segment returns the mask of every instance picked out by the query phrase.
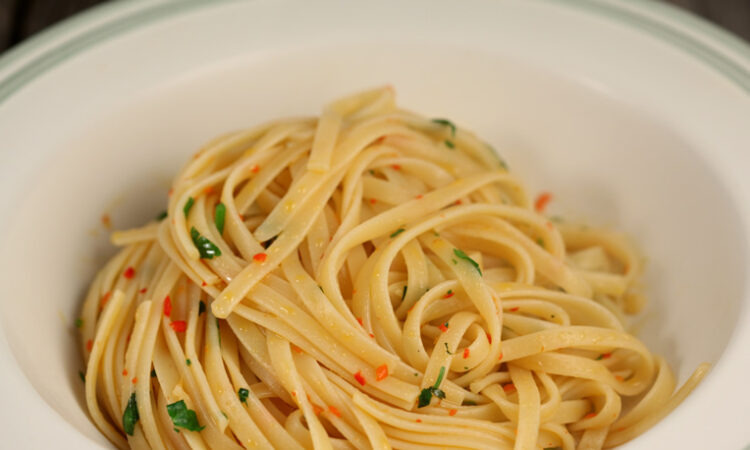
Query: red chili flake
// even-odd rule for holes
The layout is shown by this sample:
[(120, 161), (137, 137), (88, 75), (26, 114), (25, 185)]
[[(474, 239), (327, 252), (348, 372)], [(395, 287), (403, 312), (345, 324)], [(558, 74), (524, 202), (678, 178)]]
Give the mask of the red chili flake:
[(163, 305), (163, 312), (164, 316), (168, 317), (171, 315), (172, 307), (171, 298), (167, 295), (164, 300)]
[(502, 351), (499, 355), (498, 360), (502, 360), (503, 356), (503, 355)]
[(415, 198), (417, 199), (421, 199), (423, 198), (423, 194), (418, 194)]
[(295, 391), (291, 391), (291, 395), (295, 397), (297, 396), (297, 392)]
[(314, 412), (315, 415), (318, 416), (323, 412), (323, 410), (320, 406), (313, 404), (312, 404)]
[(131, 266), (127, 267), (129, 268), (126, 268), (123, 274), (123, 276), (127, 279), (131, 279), (134, 277), (135, 273), (135, 269)]
[(303, 350), (297, 346), (293, 344), (292, 345), (292, 350), (299, 354), (303, 353)]
[(376, 144), (382, 143), (384, 141), (385, 137), (386, 136), (382, 136), (378, 138), (373, 142)]
[(364, 326), (363, 321), (363, 320), (364, 319), (360, 318), (355, 319), (357, 320), (360, 325), (360, 326)]
[(334, 406), (330, 404), (328, 408), (331, 413), (337, 417), (341, 417), (342, 416), (340, 411)]
[(450, 409), (449, 411), (449, 415), (451, 416), (455, 416), (457, 412), (457, 409)]
[(463, 354), (463, 358), (466, 359), (469, 357), (470, 353), (470, 349), (468, 347), (464, 349)]
[(168, 196), (172, 197), (170, 196), (172, 196), (174, 191), (173, 188), (170, 188), (168, 192)]
[(212, 186), (208, 186), (204, 188), (203, 191), (206, 195), (209, 195), (214, 192), (214, 187)]
[(138, 377), (133, 377), (135, 378), (131, 378), (133, 379), (131, 380), (133, 384), (136, 384), (138, 379), (136, 378)]
[(616, 380), (621, 382), (624, 381), (624, 378), (621, 376), (620, 375), (616, 375), (615, 378)]
[(416, 419), (417, 424), (418, 423), (421, 423), (423, 421), (420, 419)]
[(267, 257), (268, 256), (264, 253), (258, 253), (253, 256), (253, 260), (258, 263), (262, 263), (266, 261)]
[(367, 385), (366, 384), (366, 381), (361, 371), (358, 371), (358, 372), (354, 374), (354, 377), (359, 384), (363, 386)]
[(380, 381), (388, 377), (389, 373), (388, 368), (386, 364), (383, 364), (376, 369), (376, 381)]
[(514, 307), (509, 309), (510, 312), (514, 312), (519, 310), (519, 307)]
[(369, 200), (371, 204), (375, 204), (377, 201), (376, 199), (372, 198)]
[(203, 287), (207, 286), (207, 284), (204, 280), (201, 285)]
[(503, 384), (503, 389), (507, 394), (516, 390), (516, 388), (513, 383), (509, 383), (504, 385)]
[(357, 293), (357, 289), (353, 289), (352, 291), (352, 295), (355, 295)]
[(375, 337), (373, 333), (369, 333), (369, 335), (372, 339), (373, 338)]
[(552, 195), (548, 192), (542, 192), (537, 198), (535, 202), (535, 210), (540, 213), (544, 211), (547, 205), (552, 199)]
[(486, 333), (486, 336), (490, 344), (492, 343), (492, 335), (491, 337), (490, 333)]
[(147, 288), (143, 288), (138, 291), (142, 294), (146, 293), (147, 292)]
[(607, 359), (611, 357), (611, 353), (605, 353), (601, 355), (602, 360), (603, 359)]
[(393, 164), (392, 167), (395, 170), (401, 170), (401, 166), (397, 164)]
[(101, 216), (101, 222), (105, 228), (110, 229), (111, 227), (111, 219), (109, 215), (107, 214), (105, 214)]
[(126, 367), (124, 370), (123, 368), (122, 374), (123, 376), (127, 376), (128, 375), (128, 371)]
[(439, 328), (442, 332), (446, 332), (448, 331), (448, 327), (445, 326), (445, 324), (441, 324), (440, 323)]
[(591, 412), (587, 414), (583, 417), (586, 419), (592, 418), (596, 416), (597, 414), (595, 412)]
[(457, 199), (459, 200), (456, 200), (454, 204), (456, 205), (460, 205), (462, 204), (462, 200), (461, 199)]
[(100, 302), (101, 307), (104, 307), (108, 300), (109, 300), (111, 293), (112, 292), (107, 292), (101, 297)]
[(91, 352), (93, 348), (93, 341), (90, 339), (89, 339), (86, 344), (86, 347), (87, 351)]
[(176, 332), (183, 332), (187, 329), (186, 328), (187, 325), (185, 321), (174, 321), (170, 323), (171, 328)]
[(251, 169), (251, 172), (254, 173), (258, 173), (258, 172), (260, 169), (258, 165), (254, 165)]
[(454, 292), (451, 290), (449, 290), (443, 297), (443, 299), (446, 299), (451, 297), (454, 296)]

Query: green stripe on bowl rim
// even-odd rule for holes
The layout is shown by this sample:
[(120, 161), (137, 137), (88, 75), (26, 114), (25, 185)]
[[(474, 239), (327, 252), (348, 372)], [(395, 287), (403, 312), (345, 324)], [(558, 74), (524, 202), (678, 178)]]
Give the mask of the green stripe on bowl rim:
[[(125, 7), (133, 7), (133, 3), (120, 0), (93, 8), (53, 26), (9, 51), (0, 58), (0, 71), (4, 70), (23, 57), (46, 45), (59, 39), (61, 43), (52, 46), (35, 58), (0, 79), (0, 105), (20, 89), (42, 74), (73, 56), (97, 44), (136, 28), (173, 15), (238, 0), (183, 0), (158, 2), (143, 0), (143, 7), (121, 18), (116, 18)], [(744, 59), (746, 65), (750, 68), (750, 47), (740, 39), (728, 32), (702, 19), (673, 6), (650, 0), (631, 0), (630, 6), (642, 9), (644, 13), (635, 12), (624, 6), (597, 0), (536, 0), (576, 9), (612, 20), (640, 30), (674, 46), (718, 72), (746, 92), (750, 94), (750, 70), (737, 62), (737, 58)], [(649, 13), (657, 14), (666, 19), (696, 29), (717, 43), (710, 45), (687, 34), (675, 27), (649, 17)], [(95, 19), (109, 16), (114, 19), (67, 41), (64, 37), (80, 26)], [(727, 56), (721, 46), (738, 55), (734, 57)]]

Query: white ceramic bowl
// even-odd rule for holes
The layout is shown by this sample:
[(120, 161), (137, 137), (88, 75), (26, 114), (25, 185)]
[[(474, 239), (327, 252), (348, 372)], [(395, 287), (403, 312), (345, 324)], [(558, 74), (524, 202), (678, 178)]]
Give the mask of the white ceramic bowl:
[(743, 44), (708, 24), (661, 5), (642, 2), (507, 0), (381, 2), (297, 1), (210, 2), (185, 0), (178, 2), (141, 1), (106, 5), (58, 26), (0, 59), (0, 239), (3, 293), (0, 303), (0, 434), (4, 448), (94, 448), (109, 445), (87, 419), (78, 372), (81, 366), (73, 325), (86, 286), (99, 264), (112, 253), (99, 217), (108, 212), (117, 228), (138, 225), (164, 208), (169, 181), (189, 155), (212, 136), (279, 116), (316, 113), (322, 104), (338, 95), (385, 83), (396, 85), (401, 105), (433, 116), (448, 117), (486, 137), (534, 190), (553, 190), (558, 213), (616, 226), (632, 234), (650, 258), (647, 277), (651, 306), (639, 324), (640, 334), (652, 349), (665, 355), (683, 380), (702, 360), (716, 364), (714, 370), (682, 406), (627, 448), (740, 448), (750, 442), (748, 251), (750, 208), (750, 52)]

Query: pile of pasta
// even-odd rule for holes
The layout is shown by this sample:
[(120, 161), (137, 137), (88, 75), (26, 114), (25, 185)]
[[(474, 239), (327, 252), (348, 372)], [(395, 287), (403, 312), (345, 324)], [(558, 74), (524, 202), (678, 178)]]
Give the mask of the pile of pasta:
[(112, 233), (112, 241), (122, 248), (93, 279), (78, 322), (85, 365), (86, 404), (94, 424), (118, 447), (166, 449), (239, 448), (317, 449), (552, 448), (609, 448), (638, 436), (677, 406), (707, 372), (702, 365), (679, 390), (670, 367), (625, 329), (625, 315), (638, 312), (645, 302), (638, 283), (642, 262), (624, 237), (611, 231), (569, 224), (543, 214), (549, 194), (530, 202), (523, 185), (488, 144), (448, 120), (426, 118), (397, 108), (393, 88), (385, 87), (343, 98), (326, 106), (319, 118), (287, 118), (220, 137), (194, 155), (173, 182), (166, 214), (140, 228)]

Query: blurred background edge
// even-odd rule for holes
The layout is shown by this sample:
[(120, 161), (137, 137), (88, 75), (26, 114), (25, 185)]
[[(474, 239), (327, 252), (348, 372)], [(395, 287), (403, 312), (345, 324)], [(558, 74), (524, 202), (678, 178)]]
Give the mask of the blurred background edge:
[[(0, 53), (44, 29), (76, 13), (106, 1), (100, 0), (0, 0)], [(651, 0), (665, 2), (693, 12), (741, 37), (746, 41), (750, 41), (750, 0)]]

